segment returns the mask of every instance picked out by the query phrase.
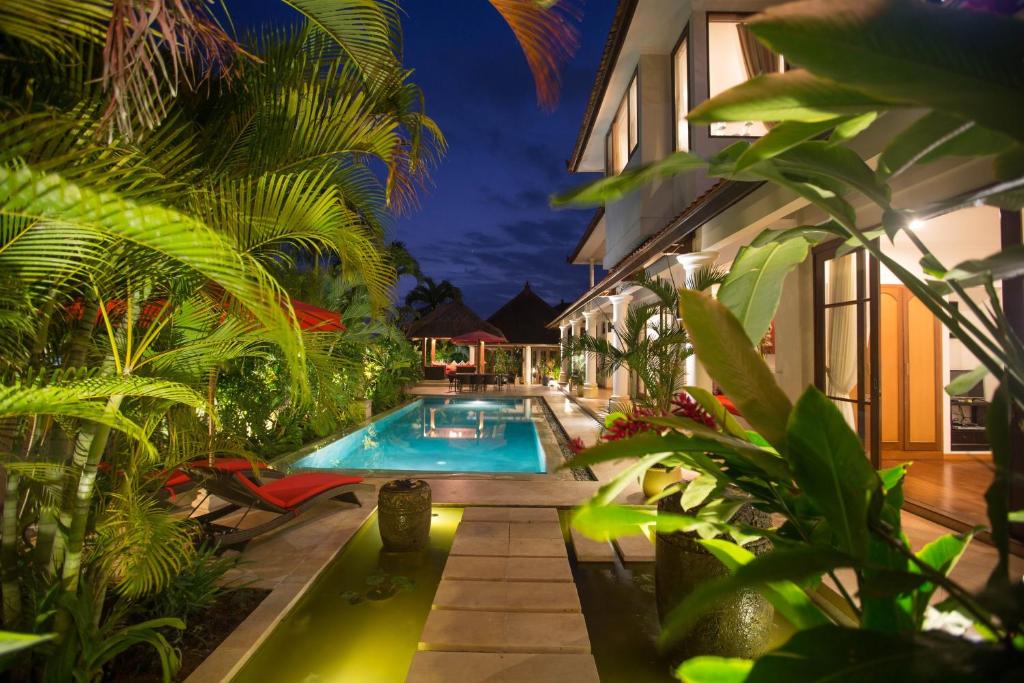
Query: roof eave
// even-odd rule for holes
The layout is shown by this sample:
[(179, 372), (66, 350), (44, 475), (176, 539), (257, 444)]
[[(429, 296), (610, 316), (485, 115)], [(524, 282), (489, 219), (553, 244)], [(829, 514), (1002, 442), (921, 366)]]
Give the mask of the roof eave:
[(639, 0), (619, 0), (591, 91), (571, 157), (567, 161), (567, 168), (570, 173), (578, 172), (586, 144), (592, 134), (600, 104), (607, 89)]

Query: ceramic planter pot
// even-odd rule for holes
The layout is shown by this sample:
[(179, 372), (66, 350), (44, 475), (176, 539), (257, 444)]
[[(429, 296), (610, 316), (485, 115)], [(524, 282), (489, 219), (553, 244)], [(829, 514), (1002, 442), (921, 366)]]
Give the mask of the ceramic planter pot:
[(662, 467), (652, 467), (645, 472), (640, 481), (645, 498), (648, 499), (660, 493), (668, 486), (682, 480), (682, 468), (675, 468), (669, 469)]
[[(669, 651), (674, 663), (695, 656), (707, 655), (727, 657), (756, 658), (766, 649), (773, 622), (774, 607), (755, 590), (744, 590), (720, 602), (714, 610), (701, 617), (690, 632)], [(656, 535), (656, 599), (661, 621), (700, 584), (729, 574), (728, 569), (696, 541), (699, 537), (696, 533), (676, 532)], [(745, 504), (732, 520), (759, 528), (769, 528), (771, 520), (768, 514)], [(659, 513), (695, 514), (701, 506), (685, 511), (680, 508), (681, 492), (659, 500)], [(763, 538), (743, 546), (756, 555), (770, 552), (771, 541)]]
[(378, 498), (378, 523), (384, 550), (390, 552), (408, 552), (422, 550), (428, 543), (432, 515), (430, 486), (423, 480), (397, 480), (386, 483), (381, 487)]

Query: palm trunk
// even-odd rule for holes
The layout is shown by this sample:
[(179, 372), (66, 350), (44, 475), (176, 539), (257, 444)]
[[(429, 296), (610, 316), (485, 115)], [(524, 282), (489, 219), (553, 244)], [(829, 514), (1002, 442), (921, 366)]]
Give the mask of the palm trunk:
[(22, 608), (22, 598), (17, 572), (18, 514), (17, 516), (19, 479), (18, 475), (5, 470), (6, 477), (5, 494), (2, 517), (2, 539), (0, 539), (0, 576), (2, 576), (2, 600), (3, 622), (5, 629), (12, 631), (19, 630)]
[[(58, 532), (59, 528), (57, 510), (51, 507), (44, 507), (40, 511), (35, 552), (35, 562), (46, 576), (53, 576), (56, 572), (58, 562), (63, 552), (62, 539)], [(95, 326), (95, 319), (99, 312), (99, 301), (92, 297), (88, 297), (83, 308), (83, 313), (72, 333), (68, 346), (64, 369), (81, 367), (85, 362), (90, 340)], [(58, 464), (66, 463), (72, 458), (76, 444), (63, 429), (58, 427), (52, 430), (53, 435), (50, 445), (50, 460)], [(74, 490), (75, 480), (71, 477), (66, 477), (60, 501), (70, 501)], [(91, 429), (91, 425), (84, 425), (80, 438)], [(69, 520), (66, 514), (62, 521), (66, 524)], [(113, 368), (112, 360), (107, 364)], [(88, 448), (88, 444), (83, 444), (84, 449)]]
[[(111, 428), (106, 425), (95, 425), (90, 436), (79, 440), (79, 447), (88, 443), (88, 450), (76, 449), (75, 457), (76, 463), (84, 452), (84, 459), (70, 512), (67, 540), (62, 570), (63, 587), (66, 592), (73, 593), (77, 591), (80, 579), (82, 557), (89, 516), (92, 505), (98, 468), (109, 439)], [(55, 628), (62, 638), (72, 625), (69, 615), (63, 610), (58, 612)], [(109, 397), (106, 409), (107, 414), (117, 413), (124, 398), (123, 394)]]
[(215, 368), (209, 371), (208, 384), (208, 405), (207, 409), (209, 413), (207, 417), (208, 435), (208, 463), (210, 467), (214, 467), (214, 447), (215, 423), (213, 411), (214, 401), (218, 377), (218, 370)]

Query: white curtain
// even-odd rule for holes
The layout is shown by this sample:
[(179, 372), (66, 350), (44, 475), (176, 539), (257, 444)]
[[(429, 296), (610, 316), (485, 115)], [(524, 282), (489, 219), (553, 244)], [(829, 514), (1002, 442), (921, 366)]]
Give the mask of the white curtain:
[[(826, 364), (827, 392), (830, 396), (849, 398), (857, 380), (857, 341), (856, 319), (857, 305), (847, 305), (827, 309), (828, 343)], [(851, 301), (856, 299), (855, 264), (855, 256), (851, 255), (847, 257), (833, 259), (830, 263), (829, 290), (831, 294), (830, 301), (835, 302)], [(836, 401), (837, 406), (849, 424), (856, 430), (855, 405), (845, 401)]]

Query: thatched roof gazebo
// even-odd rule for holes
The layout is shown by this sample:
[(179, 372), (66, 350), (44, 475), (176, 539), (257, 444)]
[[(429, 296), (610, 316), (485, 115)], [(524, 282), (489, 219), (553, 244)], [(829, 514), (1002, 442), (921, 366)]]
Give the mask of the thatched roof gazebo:
[[(422, 340), (422, 353), (425, 379), (444, 379), (444, 368), (435, 366), (436, 339), (445, 340), (480, 332), (505, 341), (505, 336), (501, 329), (485, 321), (467, 306), (461, 302), (450, 302), (435, 309), (421, 319), (414, 322), (409, 326), (406, 336), (411, 340)], [(483, 344), (480, 344), (480, 371), (483, 372)]]
[(557, 315), (556, 310), (535, 293), (527, 282), (521, 292), (505, 304), (488, 318), (488, 322), (501, 329), (509, 343), (516, 345), (528, 345), (559, 344), (559, 336), (558, 331), (546, 327)]
[(559, 345), (559, 331), (547, 328), (548, 324), (557, 317), (558, 311), (541, 298), (526, 281), (522, 290), (488, 318), (488, 322), (501, 329), (508, 341), (506, 346), (522, 350), (522, 376), (525, 384), (533, 384), (535, 379), (542, 382), (548, 362), (556, 362), (560, 356)]
[(501, 329), (485, 321), (467, 306), (460, 302), (450, 302), (435, 309), (422, 318), (412, 323), (408, 329), (406, 336), (410, 339), (448, 339), (472, 333), (478, 331), (484, 331), (501, 337), (505, 336)]

